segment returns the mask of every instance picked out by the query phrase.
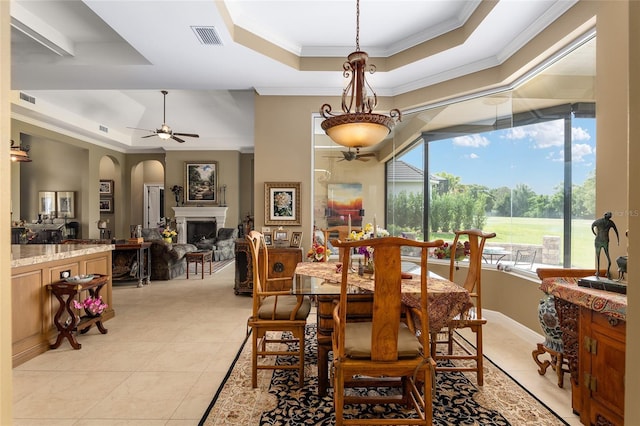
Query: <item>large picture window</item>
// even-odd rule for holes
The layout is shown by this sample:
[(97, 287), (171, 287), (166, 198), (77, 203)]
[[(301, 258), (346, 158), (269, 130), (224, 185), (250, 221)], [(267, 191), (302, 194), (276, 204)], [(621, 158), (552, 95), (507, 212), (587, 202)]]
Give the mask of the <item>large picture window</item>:
[(452, 240), (454, 229), (479, 228), (498, 234), (488, 246), (502, 256), (491, 257), (488, 262), (501, 260), (509, 266), (533, 270), (535, 266), (587, 267), (593, 263), (590, 226), (595, 217), (595, 123), (593, 103), (558, 106), (541, 110), (523, 112), (484, 126), (474, 123), (423, 133), (418, 141), (387, 164), (387, 210), (388, 226), (394, 235), (409, 234), (420, 239), (437, 239)]

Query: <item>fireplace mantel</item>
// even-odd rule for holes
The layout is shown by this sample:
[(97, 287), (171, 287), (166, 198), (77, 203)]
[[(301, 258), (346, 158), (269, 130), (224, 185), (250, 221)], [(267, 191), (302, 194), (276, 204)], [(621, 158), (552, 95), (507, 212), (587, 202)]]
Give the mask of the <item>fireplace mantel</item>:
[(219, 229), (225, 226), (227, 207), (172, 207), (175, 213), (177, 231), (178, 233), (178, 243), (186, 243), (186, 222), (189, 221), (207, 220), (215, 216), (218, 229)]

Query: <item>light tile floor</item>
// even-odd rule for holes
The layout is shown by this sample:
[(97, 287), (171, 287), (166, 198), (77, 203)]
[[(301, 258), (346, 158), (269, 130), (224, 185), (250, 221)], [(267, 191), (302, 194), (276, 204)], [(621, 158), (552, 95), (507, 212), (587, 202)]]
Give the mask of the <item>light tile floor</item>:
[[(199, 275), (186, 280), (185, 276), (169, 281), (157, 281), (138, 289), (134, 283), (115, 284), (113, 293), (116, 317), (104, 323), (109, 333), (103, 336), (93, 329), (78, 338), (83, 348), (75, 351), (66, 343), (13, 369), (13, 409), (14, 425), (46, 426), (79, 425), (93, 426), (130, 425), (152, 426), (159, 425), (197, 425), (220, 384), (246, 335), (246, 321), (251, 311), (251, 298), (233, 294), (234, 266), (230, 265), (217, 274), (200, 279)], [(498, 313), (485, 312), (489, 320), (484, 333), (485, 354), (528, 388), (572, 425), (579, 425), (579, 420), (571, 413), (568, 375), (564, 389), (557, 387), (555, 374), (550, 369), (544, 377), (539, 375), (531, 354), (541, 337)]]

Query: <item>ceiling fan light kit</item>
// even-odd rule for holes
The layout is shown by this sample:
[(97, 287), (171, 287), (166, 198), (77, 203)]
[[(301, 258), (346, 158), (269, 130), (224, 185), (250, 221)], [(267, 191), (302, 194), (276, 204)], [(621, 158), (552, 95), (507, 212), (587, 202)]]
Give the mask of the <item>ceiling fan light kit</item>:
[[(397, 109), (391, 110), (389, 116), (372, 113), (377, 104), (377, 96), (366, 80), (365, 73), (367, 71), (373, 74), (376, 66), (367, 64), (368, 54), (360, 50), (359, 41), (359, 28), (360, 2), (357, 0), (356, 6), (357, 10), (356, 17), (357, 26), (356, 31), (356, 51), (350, 54), (343, 66), (343, 75), (350, 80), (342, 95), (342, 108), (343, 114), (333, 114), (330, 104), (323, 104), (320, 109), (320, 113), (325, 119), (321, 124), (322, 128), (331, 139), (338, 144), (347, 147), (359, 148), (372, 146), (381, 142), (390, 132), (397, 121), (401, 121), (401, 112)], [(372, 95), (367, 94), (369, 89)]]

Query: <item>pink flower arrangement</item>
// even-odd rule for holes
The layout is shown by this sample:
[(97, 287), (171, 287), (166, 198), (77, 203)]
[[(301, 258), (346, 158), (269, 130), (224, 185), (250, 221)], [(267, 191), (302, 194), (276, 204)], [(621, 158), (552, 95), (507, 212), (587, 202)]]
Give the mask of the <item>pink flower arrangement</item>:
[(77, 300), (73, 300), (74, 308), (79, 309), (84, 309), (88, 314), (93, 315), (99, 315), (109, 306), (103, 302), (101, 295), (99, 298), (87, 297), (83, 302), (78, 302)]
[(461, 260), (470, 254), (470, 244), (467, 240), (463, 243), (459, 241), (455, 249), (452, 248), (452, 243), (447, 243), (445, 242), (443, 246), (435, 248), (432, 253), (433, 257), (440, 259), (450, 259), (452, 251), (454, 252), (454, 256), (456, 260)]

